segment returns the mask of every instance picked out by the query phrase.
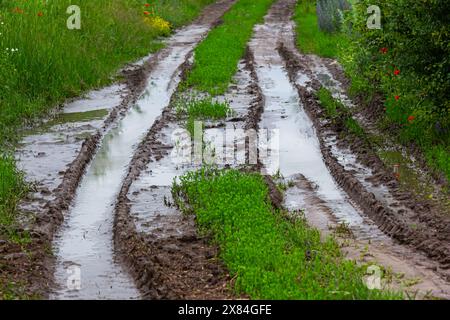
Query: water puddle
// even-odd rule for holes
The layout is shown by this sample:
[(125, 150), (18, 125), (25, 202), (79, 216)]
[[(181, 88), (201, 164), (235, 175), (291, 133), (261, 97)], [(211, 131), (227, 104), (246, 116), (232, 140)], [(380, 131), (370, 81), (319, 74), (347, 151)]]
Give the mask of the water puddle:
[[(283, 62), (276, 48), (278, 43), (282, 38), (293, 34), (291, 23), (266, 23), (255, 28), (255, 34), (250, 46), (255, 56), (255, 62), (260, 85), (266, 100), (260, 128), (279, 129), (279, 163), (270, 161), (263, 161), (268, 174), (272, 175), (278, 172), (287, 180), (291, 180), (297, 174), (301, 174), (314, 185), (315, 191), (319, 197), (325, 201), (327, 206), (332, 210), (334, 216), (341, 222), (345, 223), (363, 238), (380, 238), (385, 237), (373, 223), (362, 217), (359, 211), (352, 205), (348, 196), (338, 187), (323, 160), (319, 142), (312, 122), (304, 111), (298, 96), (297, 90), (293, 87), (285, 70)], [(305, 203), (300, 193), (298, 195), (299, 206)], [(294, 198), (290, 193), (290, 205), (295, 207)]]
[[(173, 181), (190, 171), (198, 170), (201, 166), (192, 162), (192, 143), (191, 138), (183, 128), (183, 119), (174, 116), (177, 121), (167, 123), (156, 135), (156, 139), (163, 145), (167, 155), (148, 164), (146, 168), (140, 172), (139, 176), (131, 185), (127, 196), (130, 201), (130, 212), (138, 231), (153, 239), (158, 240), (174, 237), (182, 237), (196, 229), (191, 220), (182, 216), (180, 212), (172, 206), (171, 186)], [(252, 81), (250, 73), (245, 67), (245, 62), (241, 61), (238, 66), (238, 71), (225, 95), (216, 98), (220, 101), (227, 101), (233, 113), (228, 119), (219, 121), (207, 121), (203, 132), (205, 144), (204, 152), (214, 156), (209, 160), (219, 167), (223, 167), (227, 164), (233, 167), (245, 163), (245, 150), (238, 147), (243, 146), (240, 134), (236, 133), (233, 139), (225, 140), (225, 131), (232, 132), (240, 129), (243, 134), (246, 118), (251, 104), (256, 98), (255, 93), (249, 92), (249, 86)], [(201, 95), (201, 93), (191, 92), (187, 94)], [(224, 155), (235, 155), (228, 157)]]
[[(113, 252), (112, 228), (114, 219), (113, 212), (116, 197), (119, 191), (130, 161), (137, 145), (167, 105), (179, 81), (179, 68), (184, 62), (190, 52), (208, 30), (208, 26), (194, 25), (182, 30), (169, 39), (162, 59), (157, 62), (148, 81), (147, 88), (136, 104), (127, 113), (105, 136), (79, 187), (74, 203), (71, 208), (61, 232), (56, 238), (54, 244), (57, 260), (56, 281), (59, 287), (52, 296), (53, 299), (132, 299), (139, 298), (139, 294), (132, 280), (115, 259)], [(68, 274), (75, 269), (80, 276), (81, 286), (74, 290), (68, 283), (74, 275)]]

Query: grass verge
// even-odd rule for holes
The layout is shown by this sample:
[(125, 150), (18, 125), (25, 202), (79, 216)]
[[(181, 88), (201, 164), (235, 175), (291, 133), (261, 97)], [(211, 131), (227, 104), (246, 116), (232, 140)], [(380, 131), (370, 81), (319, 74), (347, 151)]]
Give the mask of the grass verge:
[(237, 66), (239, 61), (244, 55), (247, 44), (251, 37), (254, 25), (260, 22), (274, 0), (240, 0), (224, 15), (222, 24), (210, 32), (206, 39), (195, 49), (195, 60), (193, 68), (188, 75), (184, 85), (215, 95), (222, 94), (226, 91), (230, 82), (237, 71)]
[(181, 178), (178, 184), (174, 183), (173, 194), (179, 207), (187, 214), (195, 214), (201, 231), (212, 235), (213, 239), (221, 248), (221, 257), (235, 281), (235, 290), (237, 294), (247, 294), (253, 299), (383, 299), (400, 298), (396, 295), (377, 290), (369, 290), (363, 281), (364, 271), (352, 261), (344, 259), (336, 242), (331, 238), (322, 241), (318, 230), (309, 227), (304, 219), (290, 221), (286, 219), (285, 212), (275, 210), (270, 203), (268, 189), (261, 175), (254, 173), (246, 173), (236, 170), (203, 169), (188, 174)]

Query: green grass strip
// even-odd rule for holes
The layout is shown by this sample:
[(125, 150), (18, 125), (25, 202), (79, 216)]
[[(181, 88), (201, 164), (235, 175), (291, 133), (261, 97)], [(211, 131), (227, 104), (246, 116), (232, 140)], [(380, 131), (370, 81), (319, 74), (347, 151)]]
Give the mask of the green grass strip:
[(247, 294), (254, 299), (384, 299), (399, 298), (399, 296), (376, 290), (369, 290), (363, 282), (363, 270), (353, 262), (344, 259), (337, 244), (332, 238), (322, 241), (318, 230), (309, 227), (304, 219), (293, 222), (288, 221), (282, 212), (274, 210), (269, 200), (267, 187), (263, 178), (259, 174), (243, 173), (237, 170), (226, 171), (209, 169), (205, 169), (184, 175), (178, 184), (174, 184), (173, 193), (177, 203), (185, 213), (196, 213), (197, 223), (202, 231), (212, 234), (214, 241), (221, 247), (221, 256), (232, 277), (236, 277), (235, 288), (237, 294)]
[(224, 93), (236, 72), (239, 60), (244, 56), (246, 46), (251, 37), (254, 25), (262, 21), (263, 18), (274, 0), (240, 0), (224, 15), (222, 24), (210, 32), (208, 36), (195, 50), (195, 60), (194, 67), (188, 75), (185, 84), (199, 90), (215, 95)]

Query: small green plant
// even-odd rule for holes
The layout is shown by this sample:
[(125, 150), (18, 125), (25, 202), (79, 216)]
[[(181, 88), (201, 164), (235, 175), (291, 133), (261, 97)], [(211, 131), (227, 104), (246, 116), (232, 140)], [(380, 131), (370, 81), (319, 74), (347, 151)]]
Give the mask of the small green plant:
[(195, 214), (198, 225), (202, 232), (212, 236), (214, 243), (221, 247), (220, 255), (234, 280), (234, 288), (237, 294), (246, 294), (253, 299), (398, 299), (400, 295), (378, 290), (369, 290), (363, 280), (364, 271), (353, 262), (345, 259), (340, 252), (338, 244), (331, 238), (322, 241), (319, 231), (308, 226), (305, 219), (286, 219), (288, 213), (274, 209), (270, 203), (268, 189), (263, 177), (256, 173), (245, 173), (238, 170), (220, 170), (211, 168), (188, 173), (173, 185), (172, 192), (175, 201), (186, 214)]
[(233, 111), (227, 101), (223, 102), (219, 102), (219, 101), (210, 96), (205, 97), (201, 98), (194, 96), (184, 96), (179, 98), (175, 104), (175, 111), (179, 117), (184, 116), (191, 117), (197, 120), (202, 120), (211, 119), (213, 120), (222, 119), (233, 114)]
[[(223, 102), (219, 102), (210, 96), (202, 97), (201, 98), (193, 95), (188, 96), (184, 94), (177, 98), (174, 106), (176, 114), (180, 118), (186, 118), (186, 128), (193, 138), (194, 137), (195, 127), (195, 122), (198, 121), (223, 119), (234, 114), (234, 112), (227, 101)], [(204, 123), (202, 121), (202, 128), (204, 127)]]

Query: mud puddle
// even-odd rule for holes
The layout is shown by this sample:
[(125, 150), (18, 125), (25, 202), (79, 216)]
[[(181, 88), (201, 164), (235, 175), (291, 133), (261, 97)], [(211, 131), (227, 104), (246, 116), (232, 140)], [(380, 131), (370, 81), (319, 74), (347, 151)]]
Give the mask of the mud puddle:
[[(209, 30), (209, 25), (192, 25), (183, 29), (169, 39), (161, 58), (154, 66), (144, 93), (137, 102), (115, 126), (103, 137), (102, 142), (80, 185), (61, 232), (54, 241), (55, 252), (57, 256), (56, 280), (58, 288), (51, 298), (58, 299), (129, 299), (140, 298), (133, 281), (116, 260), (114, 256), (112, 233), (114, 220), (113, 207), (127, 169), (137, 145), (167, 105), (179, 81), (180, 68), (194, 47)], [(67, 285), (68, 271), (79, 267), (81, 279), (81, 287), (74, 290)]]
[[(323, 199), (332, 210), (334, 215), (339, 221), (349, 225), (361, 238), (376, 239), (383, 239), (384, 235), (380, 232), (376, 226), (361, 215), (358, 209), (353, 206), (349, 198), (337, 185), (329, 171), (323, 159), (319, 142), (317, 138), (314, 126), (302, 106), (296, 89), (292, 84), (284, 68), (284, 63), (277, 50), (280, 41), (285, 37), (294, 37), (292, 25), (289, 21), (289, 12), (280, 18), (285, 20), (277, 23), (269, 14), (265, 24), (256, 26), (254, 36), (249, 48), (254, 52), (256, 69), (259, 81), (265, 100), (265, 107), (260, 127), (267, 128), (279, 129), (280, 140), (279, 151), (279, 163), (271, 163), (263, 160), (263, 164), (266, 168), (267, 174), (272, 175), (278, 172), (288, 181), (299, 173), (306, 177), (314, 186), (318, 195)], [(276, 12), (282, 9), (276, 6), (288, 6), (292, 7), (295, 1), (280, 1), (271, 9), (272, 13), (278, 16)]]
[(86, 138), (94, 134), (102, 128), (105, 120), (113, 109), (119, 105), (125, 90), (123, 85), (114, 85), (103, 89), (91, 92), (84, 98), (67, 103), (63, 108), (62, 112), (35, 129), (30, 130), (26, 132), (16, 152), (17, 167), (24, 172), (26, 181), (33, 186), (34, 191), (26, 200), (21, 202), (20, 207), (21, 212), (25, 213), (22, 217), (28, 225), (43, 211), (48, 202), (55, 199), (55, 191), (62, 182), (64, 173), (80, 152), (82, 145)]
[[(140, 147), (133, 161), (133, 165), (121, 194), (127, 197), (117, 205), (118, 221), (116, 225), (116, 241), (126, 257), (129, 266), (144, 297), (154, 299), (228, 299), (232, 297), (228, 289), (229, 278), (225, 269), (217, 259), (218, 249), (210, 244), (209, 238), (198, 234), (194, 216), (184, 216), (174, 205), (171, 192), (172, 182), (187, 172), (199, 169), (203, 165), (195, 163), (192, 153), (192, 139), (184, 128), (185, 118), (176, 115), (175, 109), (168, 107), (159, 122)], [(222, 139), (226, 129), (243, 129), (246, 125), (250, 107), (257, 98), (250, 85), (252, 81), (247, 61), (242, 61), (239, 65), (233, 83), (225, 95), (216, 98), (221, 101), (227, 101), (234, 112), (226, 119), (218, 121), (209, 121), (205, 124), (204, 139), (206, 143), (205, 152), (216, 154), (210, 161), (217, 163), (219, 167), (235, 166), (238, 161), (242, 161), (242, 151), (234, 149), (240, 136), (235, 136), (233, 142)], [(225, 157), (226, 149), (233, 150), (234, 156)], [(188, 92), (189, 95), (201, 93)], [(129, 234), (135, 234), (130, 240)]]

